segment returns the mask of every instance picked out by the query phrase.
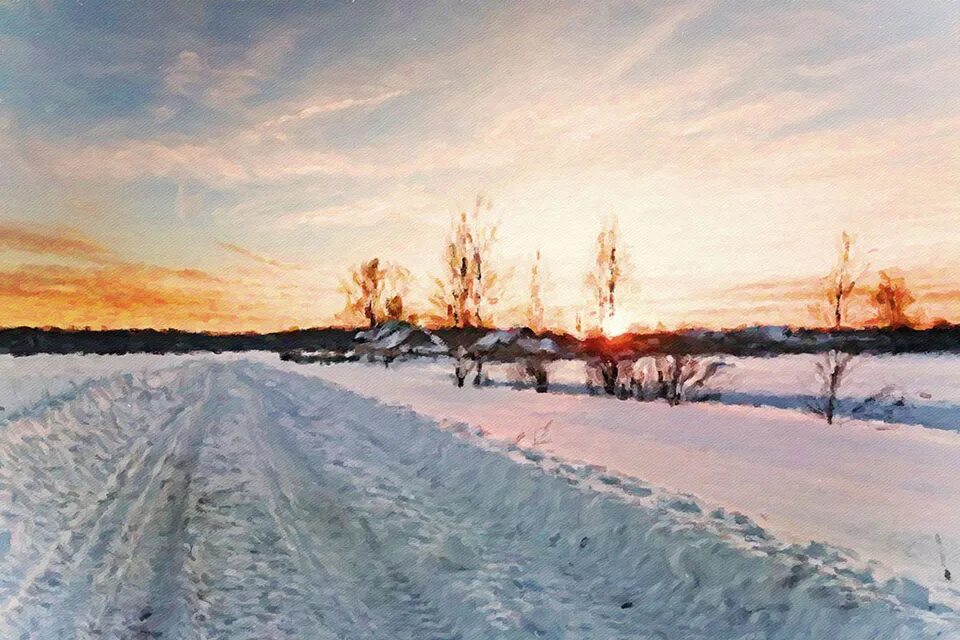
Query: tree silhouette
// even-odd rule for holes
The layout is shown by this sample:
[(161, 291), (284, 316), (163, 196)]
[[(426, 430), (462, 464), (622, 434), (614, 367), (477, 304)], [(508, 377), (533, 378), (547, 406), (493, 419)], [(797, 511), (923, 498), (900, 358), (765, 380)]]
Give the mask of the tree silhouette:
[(594, 310), (597, 317), (598, 329), (602, 328), (605, 319), (613, 317), (616, 311), (617, 291), (623, 274), (622, 263), (623, 258), (619, 243), (619, 235), (617, 225), (615, 221), (604, 226), (597, 237), (595, 265), (585, 279), (593, 298)]
[(470, 327), (483, 326), (488, 319), (488, 308), (498, 302), (499, 288), (499, 278), (491, 263), (492, 248), (496, 238), (497, 224), (487, 223), (481, 220), (482, 213), (493, 208), (490, 200), (478, 194), (471, 214), (463, 211), (455, 217), (453, 227), (444, 249), (444, 271), (441, 277), (435, 279), (435, 292), (430, 301), (449, 325), (457, 327)]
[(882, 327), (897, 328), (914, 326), (914, 321), (908, 309), (915, 303), (915, 298), (909, 290), (903, 277), (895, 276), (886, 271), (879, 271), (880, 280), (878, 286), (872, 297), (872, 301), (877, 311), (877, 324)]
[[(339, 289), (345, 296), (345, 306), (339, 317), (345, 322), (364, 322), (372, 328), (389, 317), (399, 316), (402, 312), (402, 292), (409, 279), (409, 273), (401, 267), (385, 265), (376, 257), (359, 264), (351, 270), (346, 280), (342, 281)], [(392, 293), (388, 300), (386, 292), (389, 288)]]
[(832, 329), (838, 330), (845, 326), (849, 302), (859, 279), (867, 269), (853, 251), (853, 238), (844, 230), (840, 239), (836, 263), (832, 270), (823, 280), (824, 291), (828, 308), (829, 322)]
[(541, 254), (538, 249), (530, 274), (529, 297), (526, 312), (526, 316), (527, 326), (536, 332), (542, 331), (544, 320), (544, 310), (542, 298), (542, 287)]

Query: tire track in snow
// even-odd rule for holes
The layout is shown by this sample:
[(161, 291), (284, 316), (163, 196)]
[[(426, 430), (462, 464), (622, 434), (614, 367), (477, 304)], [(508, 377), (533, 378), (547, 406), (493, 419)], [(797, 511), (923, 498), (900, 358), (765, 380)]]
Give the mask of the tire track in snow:
[[(343, 577), (333, 574), (325, 561), (312, 551), (318, 540), (326, 540), (315, 527), (304, 533), (304, 525), (317, 524), (321, 521), (293, 508), (296, 503), (302, 501), (303, 487), (287, 478), (280, 470), (276, 454), (264, 440), (263, 432), (275, 435), (268, 422), (256, 419), (266, 417), (252, 387), (244, 383), (235, 387), (240, 403), (231, 426), (236, 427), (233, 436), (242, 440), (244, 452), (234, 441), (229, 448), (229, 454), (236, 460), (244, 459), (249, 462), (254, 480), (251, 485), (265, 510), (284, 550), (292, 558), (296, 572), (310, 583), (305, 603), (313, 615), (311, 637), (336, 639), (361, 632), (365, 635), (373, 631), (364, 624), (364, 615), (356, 611), (356, 603), (349, 602), (349, 590), (345, 593), (337, 593), (337, 588), (343, 588)], [(329, 498), (322, 503), (328, 507), (333, 503)], [(323, 593), (322, 601), (315, 596)]]
[[(5, 601), (0, 611), (4, 628), (12, 633), (14, 617), (31, 619), (27, 609), (40, 610), (40, 620), (49, 617), (50, 602), (60, 593), (71, 588), (80, 590), (88, 586), (96, 571), (89, 566), (91, 550), (122, 523), (124, 502), (122, 498), (125, 492), (138, 493), (138, 471), (143, 469), (142, 463), (156, 446), (147, 444), (146, 436), (135, 438), (132, 448), (122, 457), (115, 470), (106, 480), (102, 493), (103, 498), (86, 510), (79, 513), (41, 555), (40, 559), (22, 580), (17, 592)], [(185, 423), (184, 418), (194, 398), (187, 395), (182, 403), (172, 409), (169, 415), (160, 420), (156, 429), (161, 431), (179, 421)], [(67, 602), (81, 602), (83, 598), (61, 598)], [(110, 414), (115, 425), (117, 421), (111, 407)], [(70, 617), (63, 614), (62, 619), (66, 620)], [(66, 633), (62, 628), (58, 633)]]
[[(437, 592), (460, 593), (462, 598), (476, 603), (481, 616), (471, 622), (490, 625), (490, 633), (545, 634), (553, 624), (554, 609), (543, 605), (553, 595), (559, 603), (570, 599), (570, 593), (578, 596), (576, 611), (572, 612), (582, 630), (607, 639), (641, 631), (655, 633), (657, 626), (646, 627), (611, 603), (608, 590), (583, 588), (581, 574), (569, 570), (559, 553), (554, 568), (538, 567), (539, 572), (547, 574), (530, 590), (524, 577), (528, 566), (535, 561), (527, 549), (515, 545), (513, 523), (487, 521), (469, 509), (469, 505), (447, 495), (450, 480), (421, 477), (419, 467), (426, 458), (411, 457), (405, 450), (404, 436), (395, 434), (373, 418), (393, 411), (364, 398), (349, 407), (355, 411), (363, 407), (363, 417), (372, 421), (369, 427), (364, 419), (342, 410), (342, 397), (312, 410), (325, 415), (321, 425), (302, 412), (318, 403), (316, 396), (341, 392), (338, 388), (301, 376), (256, 368), (271, 384), (257, 383), (266, 402), (274, 407), (270, 424), (300, 416), (291, 428), (308, 440), (319, 432), (328, 437), (329, 447), (348, 442), (339, 452), (340, 463), (332, 468), (350, 470), (352, 484), (403, 507), (404, 513), (417, 521), (419, 534), (438, 547), (446, 540), (454, 543), (452, 564), (460, 562), (456, 555), (462, 540), (471, 540), (468, 563), (483, 570), (458, 573), (457, 567), (442, 569), (435, 576), (453, 581), (449, 584), (421, 584), (421, 588)], [(428, 456), (445, 456), (448, 449), (466, 446), (425, 423), (421, 429), (441, 435), (436, 448), (422, 453)], [(367, 527), (368, 544), (376, 546), (378, 538), (388, 537), (389, 533), (376, 534)], [(426, 553), (447, 555), (447, 548), (433, 549)], [(295, 448), (298, 453), (309, 449), (309, 442)], [(341, 462), (352, 458), (358, 460), (355, 466)], [(550, 548), (538, 550), (542, 554), (552, 555)], [(363, 523), (374, 521), (360, 516)], [(509, 468), (515, 463), (501, 461)]]
[[(110, 541), (116, 548), (108, 556), (114, 561), (98, 577), (116, 582), (104, 595), (99, 609), (88, 623), (87, 632), (92, 637), (112, 637), (128, 635), (150, 638), (182, 637), (179, 632), (188, 616), (182, 602), (183, 590), (179, 577), (185, 560), (183, 532), (188, 510), (191, 481), (204, 436), (207, 414), (212, 415), (213, 375), (208, 371), (193, 383), (202, 388), (196, 399), (178, 418), (179, 425), (151, 468), (146, 483), (125, 515), (123, 527)], [(138, 580), (130, 579), (135, 572)]]
[[(483, 569), (463, 575), (450, 574), (451, 585), (429, 585), (434, 590), (450, 589), (477, 603), (484, 623), (491, 625), (491, 632), (545, 633), (538, 625), (548, 624), (551, 614), (542, 607), (543, 593), (554, 593), (562, 598), (573, 592), (581, 597), (577, 614), (583, 627), (604, 637), (629, 631), (624, 611), (597, 597), (601, 590), (586, 591), (578, 585), (582, 577), (562, 568), (563, 561), (558, 557), (557, 567), (543, 584), (530, 591), (520, 588), (526, 568), (533, 560), (512, 542), (513, 533), (504, 530), (503, 523), (484, 521), (462, 503), (453, 505), (444, 497), (447, 487), (421, 477), (417, 468), (424, 460), (404, 454), (402, 436), (392, 434), (390, 429), (368, 426), (364, 420), (340, 410), (338, 401), (322, 407), (329, 414), (322, 425), (312, 424), (309, 418), (297, 420), (295, 427), (305, 437), (316, 436), (321, 429), (324, 434), (343, 436), (329, 438), (331, 446), (352, 440), (351, 445), (339, 451), (340, 458), (357, 457), (358, 465), (334, 465), (355, 474), (353, 484), (403, 507), (408, 516), (413, 513), (423, 534), (433, 543), (451, 539), (458, 550), (460, 540), (470, 539), (475, 543), (470, 555), (476, 554), (475, 563)], [(271, 424), (299, 414), (317, 401), (311, 394), (332, 392), (326, 384), (299, 376), (270, 371), (261, 371), (272, 384), (259, 383), (264, 399), (275, 408)], [(463, 446), (458, 441), (448, 442), (444, 433), (437, 449), (426, 454), (443, 456), (447, 447)], [(391, 410), (362, 399), (367, 415)], [(368, 545), (376, 546), (378, 536), (367, 526)], [(366, 462), (376, 460), (374, 476)], [(424, 429), (432, 431), (437, 427), (424, 425)], [(298, 453), (309, 448), (296, 446)]]
[[(443, 640), (461, 637), (453, 630), (453, 625), (416, 585), (399, 564), (391, 560), (370, 524), (370, 518), (355, 504), (342, 501), (344, 491), (342, 486), (335, 494), (326, 491), (319, 494), (324, 506), (336, 512), (339, 528), (360, 528), (350, 535), (354, 546), (340, 548), (341, 552), (352, 555), (350, 563), (364, 569), (364, 584), (352, 587), (367, 590), (362, 597), (369, 615), (373, 616), (372, 626), (365, 631), (372, 638), (387, 640)], [(289, 504), (302, 494), (303, 478), (311, 480), (314, 487), (325, 488), (345, 482), (352, 484), (353, 493), (362, 493), (363, 489), (375, 486), (373, 478), (360, 473), (352, 477), (335, 479), (329, 474), (335, 469), (342, 471), (343, 467), (320, 464), (305, 455), (306, 448), (282, 424), (283, 418), (293, 418), (296, 423), (302, 421), (299, 408), (289, 395), (256, 379), (258, 372), (247, 369), (240, 376), (255, 395), (265, 424), (270, 426), (269, 439), (262, 433), (250, 433), (251, 439), (257, 443), (269, 479), (282, 503)], [(320, 535), (315, 529), (303, 530), (303, 525), (320, 522), (297, 517), (277, 520), (290, 523), (290, 537), (296, 540), (304, 558), (322, 573), (330, 575), (323, 562), (310, 551), (317, 539), (331, 540), (334, 536)]]

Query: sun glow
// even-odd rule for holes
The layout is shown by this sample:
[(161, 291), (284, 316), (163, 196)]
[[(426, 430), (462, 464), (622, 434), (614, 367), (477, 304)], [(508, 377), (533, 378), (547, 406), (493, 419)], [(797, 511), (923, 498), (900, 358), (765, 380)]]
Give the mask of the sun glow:
[(623, 312), (616, 312), (614, 315), (606, 317), (602, 323), (602, 333), (608, 337), (615, 337), (626, 333), (634, 323), (634, 319)]

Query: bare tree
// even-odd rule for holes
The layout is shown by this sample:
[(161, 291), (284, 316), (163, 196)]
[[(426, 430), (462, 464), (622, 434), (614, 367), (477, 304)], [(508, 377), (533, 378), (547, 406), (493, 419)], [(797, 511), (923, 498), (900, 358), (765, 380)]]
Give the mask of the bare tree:
[[(345, 322), (365, 322), (372, 328), (391, 315), (384, 302), (387, 289), (395, 292), (390, 299), (402, 300), (401, 293), (409, 278), (409, 273), (404, 268), (384, 264), (377, 258), (371, 258), (352, 269), (347, 279), (341, 282), (340, 291), (346, 296), (345, 306), (340, 316)], [(396, 310), (396, 301), (392, 306)]]
[(436, 291), (430, 300), (440, 311), (450, 325), (460, 327), (483, 326), (487, 307), (498, 301), (499, 279), (490, 262), (491, 250), (496, 238), (497, 225), (481, 222), (481, 213), (492, 208), (491, 201), (478, 194), (471, 215), (463, 211), (455, 219), (452, 231), (444, 249), (444, 274), (435, 280)]
[(480, 221), (481, 210), (485, 207), (488, 212), (492, 207), (492, 202), (478, 194), (473, 215), (472, 241), (473, 257), (473, 310), (476, 326), (484, 326), (486, 315), (488, 311), (487, 306), (495, 305), (498, 301), (500, 288), (499, 275), (494, 269), (491, 263), (492, 248), (496, 240), (497, 225), (492, 223), (484, 224)]
[[(606, 394), (624, 397), (621, 371), (630, 367), (635, 357), (629, 345), (616, 345), (602, 335), (605, 321), (615, 315), (618, 291), (623, 275), (623, 253), (620, 248), (616, 221), (604, 225), (597, 237), (595, 264), (585, 279), (593, 307), (587, 312), (597, 318), (593, 329), (588, 330), (585, 351), (590, 357), (586, 361), (587, 387), (592, 391), (599, 388)], [(577, 313), (577, 332), (581, 334), (583, 317)]]
[(907, 287), (905, 278), (891, 275), (888, 271), (879, 271), (880, 280), (877, 288), (871, 298), (877, 312), (877, 324), (882, 327), (894, 328), (909, 327), (914, 325), (914, 320), (909, 310), (915, 301), (914, 297)]
[(346, 297), (345, 312), (351, 312), (367, 321), (371, 327), (377, 325), (377, 316), (381, 303), (386, 272), (381, 266), (379, 258), (373, 258), (362, 263), (351, 271), (349, 280), (342, 282), (340, 288)]
[(444, 262), (445, 272), (443, 276), (435, 279), (436, 289), (432, 302), (438, 307), (452, 326), (464, 326), (469, 323), (466, 317), (468, 302), (470, 298), (470, 255), (468, 246), (470, 239), (466, 213), (462, 211), (451, 235), (447, 241), (444, 252)]
[(824, 292), (828, 308), (829, 322), (832, 329), (838, 330), (846, 325), (846, 319), (849, 303), (858, 281), (866, 271), (866, 267), (854, 253), (852, 237), (845, 231), (841, 234), (836, 263), (831, 271), (823, 280)]
[(851, 354), (835, 350), (831, 350), (823, 355), (820, 361), (816, 363), (816, 375), (820, 385), (819, 395), (808, 406), (810, 411), (824, 418), (828, 424), (833, 425), (836, 413), (838, 393), (841, 387), (845, 375), (852, 361), (854, 356)]
[(542, 298), (541, 254), (538, 249), (530, 274), (530, 284), (529, 299), (526, 311), (526, 316), (527, 326), (534, 331), (539, 333), (543, 329), (544, 313)]
[(592, 294), (598, 327), (601, 328), (605, 319), (613, 316), (616, 310), (617, 288), (623, 274), (622, 269), (622, 255), (619, 244), (619, 237), (617, 225), (613, 222), (603, 227), (596, 240), (596, 255), (595, 264), (591, 272), (587, 275), (586, 282)]

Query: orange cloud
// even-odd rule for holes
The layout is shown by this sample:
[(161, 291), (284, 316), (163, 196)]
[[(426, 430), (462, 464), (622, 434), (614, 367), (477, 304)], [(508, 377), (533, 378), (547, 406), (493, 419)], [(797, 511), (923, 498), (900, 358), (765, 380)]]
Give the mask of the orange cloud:
[[(115, 250), (73, 229), (6, 221), (0, 223), (0, 250), (28, 252), (38, 257), (32, 262), (21, 262), (15, 256), (0, 266), (0, 326), (81, 326), (119, 328), (147, 327), (221, 331), (274, 330), (296, 325), (315, 326), (326, 313), (316, 301), (322, 296), (303, 284), (280, 282), (280, 278), (305, 267), (271, 258), (235, 244), (220, 243), (223, 248), (250, 261), (222, 273), (191, 267), (178, 268), (125, 260)], [(63, 262), (55, 258), (72, 258), (82, 263)]]
[(252, 298), (233, 288), (233, 283), (196, 269), (168, 269), (160, 266), (119, 263), (92, 267), (70, 267), (59, 265), (26, 265), (0, 272), (0, 326), (32, 325), (85, 326), (118, 328), (133, 327), (176, 327), (200, 330), (236, 330), (275, 327), (277, 322), (291, 323), (288, 318), (278, 317), (267, 301), (249, 302)]
[(59, 230), (26, 228), (25, 225), (12, 223), (0, 223), (0, 248), (38, 254), (72, 258), (98, 263), (107, 263), (116, 260), (116, 255), (114, 251), (92, 240), (83, 237), (71, 231)]

